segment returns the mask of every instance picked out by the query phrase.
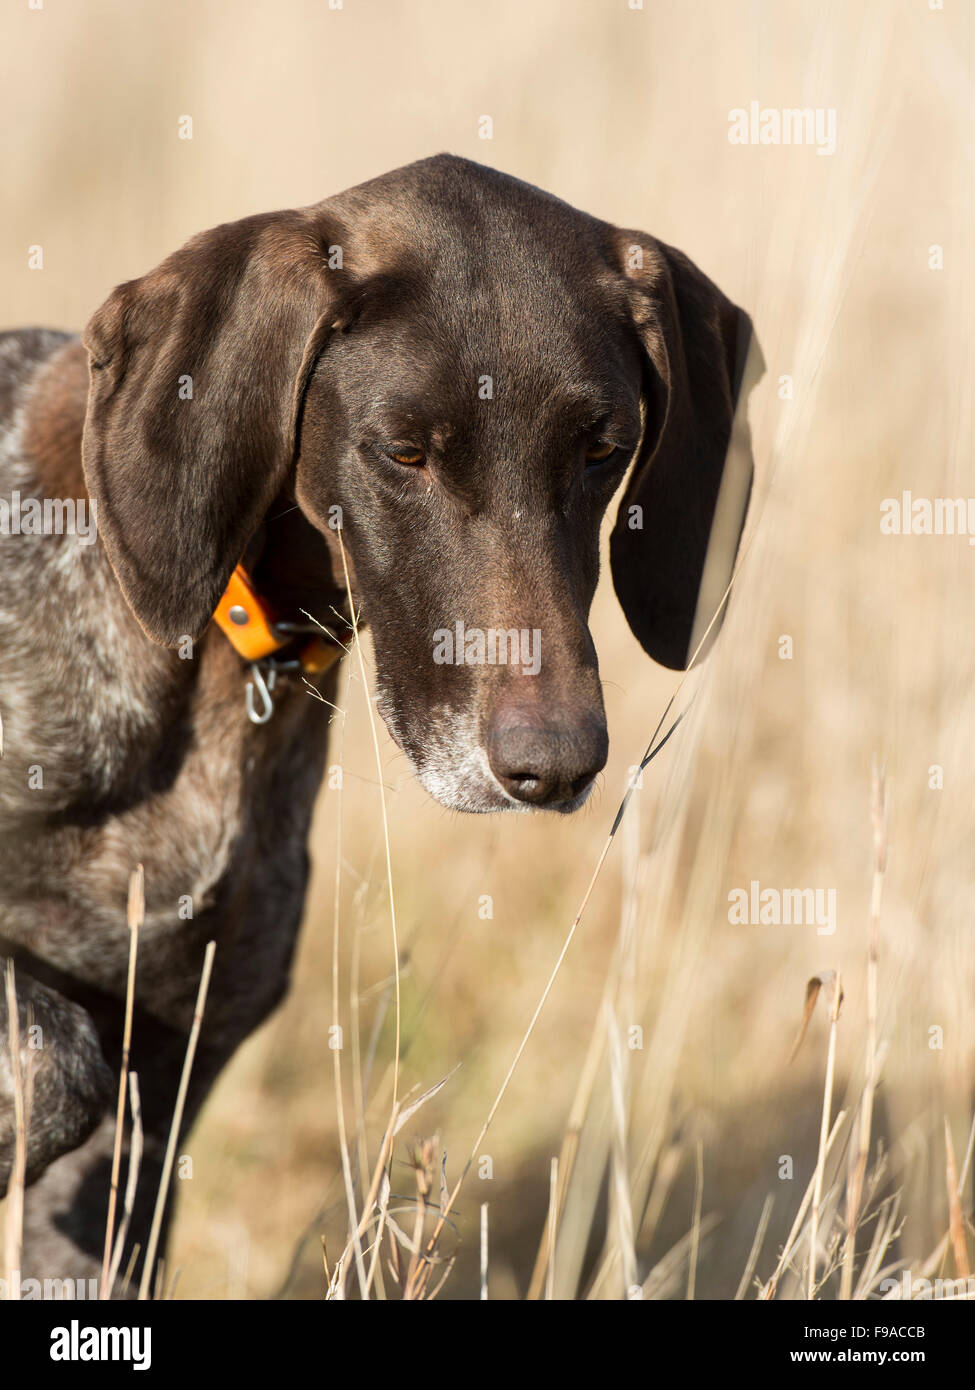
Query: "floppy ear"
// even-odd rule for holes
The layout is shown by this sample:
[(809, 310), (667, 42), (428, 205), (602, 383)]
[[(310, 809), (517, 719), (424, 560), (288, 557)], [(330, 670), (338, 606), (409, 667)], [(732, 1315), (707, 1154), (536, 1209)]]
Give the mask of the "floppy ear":
[(645, 418), (643, 439), (619, 509), (609, 548), (614, 585), (630, 626), (646, 651), (658, 662), (673, 669), (685, 669), (720, 604), (732, 572), (751, 487), (752, 465), (745, 405), (748, 390), (761, 374), (761, 359), (748, 316), (729, 301), (682, 253), (639, 233), (621, 232), (619, 251), (626, 277), (630, 312), (645, 354)]
[(162, 645), (176, 645), (183, 635), (198, 637), (210, 620), (231, 573), (292, 466), (305, 384), (331, 327), (333, 294), (324, 252), (330, 239), (306, 214), (291, 212), (249, 218), (199, 235), (145, 277), (119, 286), (92, 318), (82, 338), (90, 354), (90, 391), (83, 440), (83, 463), (89, 494), (96, 504), (99, 532), (126, 598), (147, 634)]

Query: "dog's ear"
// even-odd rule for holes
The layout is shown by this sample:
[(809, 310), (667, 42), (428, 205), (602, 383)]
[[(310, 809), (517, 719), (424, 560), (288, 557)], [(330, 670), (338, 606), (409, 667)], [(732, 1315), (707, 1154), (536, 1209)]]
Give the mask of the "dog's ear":
[(197, 638), (210, 620), (231, 573), (292, 466), (305, 386), (335, 319), (340, 288), (328, 265), (329, 231), (303, 212), (252, 217), (199, 235), (146, 276), (119, 286), (91, 319), (82, 338), (90, 354), (90, 389), (83, 443), (84, 470), (102, 540), (126, 598), (147, 634), (162, 645), (176, 645), (185, 634)]
[(610, 550), (614, 586), (630, 626), (646, 651), (658, 662), (673, 669), (685, 669), (720, 604), (732, 572), (751, 487), (752, 467), (745, 404), (748, 390), (761, 373), (761, 360), (749, 320), (680, 252), (642, 234), (619, 231), (616, 256), (626, 278), (627, 308), (645, 353), (644, 433), (611, 535)]

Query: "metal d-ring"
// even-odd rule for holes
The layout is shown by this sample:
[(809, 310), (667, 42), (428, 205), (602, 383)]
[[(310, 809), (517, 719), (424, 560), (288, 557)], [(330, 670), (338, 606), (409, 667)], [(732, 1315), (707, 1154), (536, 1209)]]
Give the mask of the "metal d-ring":
[[(275, 711), (271, 695), (275, 682), (275, 666), (269, 666), (267, 681), (258, 662), (251, 664), (250, 672), (251, 678), (246, 685), (245, 699), (248, 717), (253, 723), (261, 725), (269, 721)], [(255, 709), (255, 688), (261, 703), (261, 710)]]

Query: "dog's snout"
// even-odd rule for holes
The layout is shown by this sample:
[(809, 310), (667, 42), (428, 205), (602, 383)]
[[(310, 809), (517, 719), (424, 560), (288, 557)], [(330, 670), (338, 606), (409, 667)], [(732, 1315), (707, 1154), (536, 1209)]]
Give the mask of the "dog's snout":
[(589, 712), (579, 715), (560, 712), (545, 718), (516, 706), (499, 712), (492, 721), (487, 740), (488, 759), (492, 772), (505, 791), (516, 800), (532, 806), (555, 808), (572, 805), (586, 791), (607, 760), (608, 736), (602, 713)]

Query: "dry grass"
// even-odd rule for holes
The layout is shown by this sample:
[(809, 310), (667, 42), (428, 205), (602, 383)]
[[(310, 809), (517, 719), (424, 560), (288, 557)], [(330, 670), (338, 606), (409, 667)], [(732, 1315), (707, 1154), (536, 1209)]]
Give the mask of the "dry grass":
[[(965, 1277), (971, 1239), (973, 902), (975, 654), (970, 638), (971, 550), (961, 537), (882, 537), (879, 506), (885, 496), (967, 496), (973, 489), (970, 64), (974, 23), (961, 6), (933, 13), (922, 4), (704, 3), (691, 7), (501, 0), (486, 12), (425, 0), (389, 7), (254, 3), (242, 25), (225, 5), (87, 3), (84, 13), (7, 16), (0, 97), (18, 200), (9, 217), (9, 245), (45, 244), (45, 274), (4, 266), (7, 320), (79, 326), (115, 281), (146, 269), (197, 228), (268, 207), (300, 203), (442, 147), (509, 169), (599, 214), (681, 245), (755, 319), (768, 369), (750, 404), (759, 477), (745, 562), (718, 646), (680, 693), (683, 723), (644, 775), (588, 895), (618, 804), (674, 683), (639, 652), (604, 582), (593, 611), (613, 747), (599, 796), (574, 820), (454, 818), (428, 802), (382, 729), (373, 744), (363, 670), (351, 659), (330, 757), (344, 766), (343, 792), (323, 792), (313, 837), (316, 869), (292, 997), (229, 1067), (188, 1144), (196, 1176), (181, 1186), (170, 1265), (182, 1267), (182, 1297), (408, 1296), (479, 1297), (485, 1247), (490, 1297), (871, 1297), (888, 1276)], [(838, 152), (728, 146), (727, 112), (749, 103), (836, 107)], [(753, 880), (775, 887), (836, 887), (838, 928), (730, 924), (727, 892)], [(846, 999), (825, 988), (790, 1066), (807, 980), (835, 972)], [(194, 142), (174, 138), (183, 111), (195, 115)], [(481, 113), (495, 116), (494, 142), (476, 138)], [(407, 1107), (449, 1076), (395, 1135)], [(389, 877), (395, 887), (397, 946), (391, 947)], [(944, 270), (928, 270), (930, 245), (944, 246)], [(327, 1056), (335, 1023), (346, 1047)]]

